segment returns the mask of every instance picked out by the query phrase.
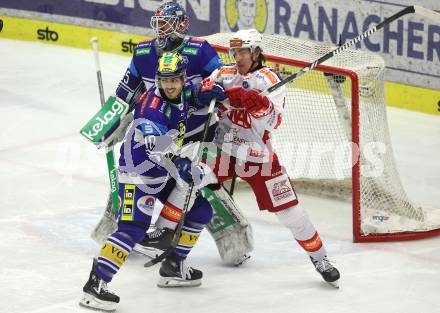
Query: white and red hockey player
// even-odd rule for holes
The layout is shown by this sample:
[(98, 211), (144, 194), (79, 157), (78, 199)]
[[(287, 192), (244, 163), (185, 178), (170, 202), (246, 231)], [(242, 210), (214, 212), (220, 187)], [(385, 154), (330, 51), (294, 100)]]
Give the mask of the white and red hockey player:
[(215, 83), (222, 85), (230, 102), (230, 108), (221, 107), (219, 111), (219, 124), (216, 131), (214, 142), (221, 151), (214, 162), (210, 165), (213, 169), (220, 184), (231, 178), (234, 172), (252, 187), (260, 209), (275, 213), (283, 225), (289, 229), (300, 246), (306, 251), (315, 267), (325, 281), (337, 287), (337, 282), (340, 277), (338, 270), (327, 260), (327, 253), (318, 233), (298, 200), (284, 167), (280, 164), (276, 153), (271, 149), (270, 140), (272, 132), (280, 126), (285, 102), (285, 86), (280, 87), (263, 98), (258, 94), (277, 83), (281, 80), (273, 70), (263, 65), (265, 59), (262, 53), (262, 35), (254, 29), (237, 31), (230, 41), (230, 54), (235, 58), (236, 64), (223, 66), (212, 73), (203, 83), (208, 91), (209, 85)]

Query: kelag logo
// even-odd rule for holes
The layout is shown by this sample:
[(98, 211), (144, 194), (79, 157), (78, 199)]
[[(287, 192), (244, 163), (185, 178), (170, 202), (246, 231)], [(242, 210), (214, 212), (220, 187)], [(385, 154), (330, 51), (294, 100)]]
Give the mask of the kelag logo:
[(128, 53), (126, 52), (133, 53), (134, 49), (137, 45), (139, 43), (134, 43), (131, 38), (129, 41), (124, 41), (121, 43), (122, 51), (123, 52)]
[(59, 38), (58, 32), (49, 30), (48, 26), (47, 25), (45, 29), (38, 29), (37, 32), (37, 38), (40, 40), (44, 40), (56, 42)]

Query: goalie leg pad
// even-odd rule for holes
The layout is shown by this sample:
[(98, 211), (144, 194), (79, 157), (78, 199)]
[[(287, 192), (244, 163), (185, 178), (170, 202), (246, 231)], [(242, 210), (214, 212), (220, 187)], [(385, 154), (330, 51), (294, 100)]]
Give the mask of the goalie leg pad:
[(93, 230), (91, 234), (91, 238), (97, 243), (102, 245), (106, 240), (109, 235), (116, 231), (117, 227), (117, 222), (115, 217), (112, 211), (112, 195), (113, 194), (109, 193), (104, 214), (98, 223)]
[(202, 194), (209, 202), (213, 210), (213, 217), (207, 227), (209, 232), (215, 241), (220, 255), (222, 259), (226, 264), (235, 265), (240, 265), (249, 258), (249, 254), (253, 249), (253, 242), (252, 229), (249, 223), (233, 200), (223, 187), (214, 191), (207, 188), (202, 188)]

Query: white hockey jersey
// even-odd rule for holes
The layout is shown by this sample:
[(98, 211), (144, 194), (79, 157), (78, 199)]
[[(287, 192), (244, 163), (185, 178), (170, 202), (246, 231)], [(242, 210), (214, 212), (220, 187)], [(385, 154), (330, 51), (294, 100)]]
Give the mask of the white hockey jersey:
[[(278, 127), (281, 122), (281, 115), (284, 108), (285, 98), (285, 87), (283, 86), (270, 93), (267, 97), (270, 102), (269, 108), (263, 112), (252, 115), (243, 109), (236, 109), (232, 108), (228, 110), (223, 107), (219, 108), (219, 125), (217, 128), (214, 143), (226, 153), (235, 157), (240, 160), (260, 163), (264, 163), (270, 160), (270, 157), (273, 152), (270, 143), (270, 132), (274, 129)], [(239, 74), (237, 68), (233, 65), (228, 65), (216, 70), (211, 74), (211, 78), (217, 83), (223, 86), (225, 90), (232, 88), (241, 87), (247, 90), (253, 89), (263, 91), (280, 81), (279, 77), (269, 67), (263, 67), (251, 73), (244, 75)]]

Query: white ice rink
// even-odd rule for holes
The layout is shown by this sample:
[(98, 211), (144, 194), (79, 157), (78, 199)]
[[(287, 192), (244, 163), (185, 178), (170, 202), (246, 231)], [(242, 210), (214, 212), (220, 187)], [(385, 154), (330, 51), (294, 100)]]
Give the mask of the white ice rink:
[[(90, 238), (90, 232), (102, 214), (108, 188), (104, 153), (97, 150), (78, 134), (79, 129), (100, 107), (92, 51), (0, 39), (0, 300), (0, 313), (49, 313), (88, 312), (78, 306), (84, 284), (88, 277), (92, 258), (99, 248)], [(203, 284), (198, 289), (157, 289), (158, 266), (147, 269), (143, 268), (144, 258), (133, 254), (109, 286), (121, 297), (118, 313), (173, 313), (177, 312), (200, 313), (331, 313), (432, 313), (440, 311), (440, 237), (410, 242), (352, 244), (350, 203), (299, 195), (327, 246), (329, 255), (341, 272), (340, 289), (336, 290), (323, 282), (304, 253), (292, 239), (290, 233), (279, 225), (275, 217), (258, 211), (252, 194), (244, 190), (237, 195), (238, 200), (254, 227), (255, 250), (250, 261), (238, 269), (222, 266), (213, 240), (205, 232), (188, 260), (190, 264), (204, 271)], [(404, 185), (412, 199), (440, 208), (440, 117), (389, 108), (389, 119), (396, 157)], [(101, 54), (105, 94), (113, 92), (129, 61), (127, 57)]]

